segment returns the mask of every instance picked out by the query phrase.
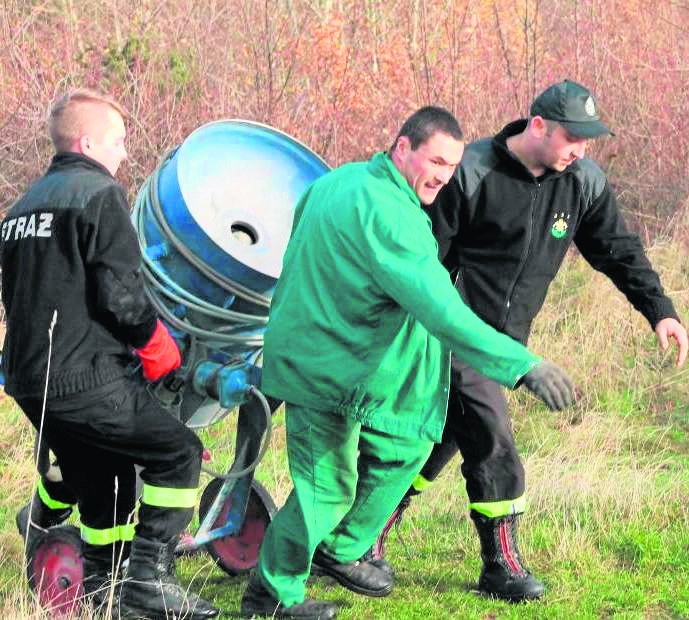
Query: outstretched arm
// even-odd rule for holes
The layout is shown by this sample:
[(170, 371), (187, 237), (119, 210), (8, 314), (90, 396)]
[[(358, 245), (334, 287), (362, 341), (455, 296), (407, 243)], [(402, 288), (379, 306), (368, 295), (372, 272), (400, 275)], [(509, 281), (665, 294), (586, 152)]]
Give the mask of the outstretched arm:
[(619, 210), (612, 190), (606, 181), (602, 192), (595, 199), (580, 223), (575, 238), (575, 242), (585, 259), (596, 269), (606, 274), (639, 312), (643, 314), (653, 329), (664, 318), (678, 318), (672, 302), (664, 292), (660, 279), (647, 257), (638, 235), (629, 231), (622, 215)]
[(371, 230), (366, 248), (370, 253), (369, 261), (374, 279), (387, 294), (421, 323), (428, 331), (447, 345), (456, 355), (482, 374), (507, 387), (514, 388), (522, 383), (552, 409), (562, 409), (574, 402), (574, 386), (561, 369), (533, 354), (521, 344), (482, 321), (463, 301), (453, 285), (448, 272), (438, 260), (434, 240), (427, 223), (420, 220), (412, 224), (403, 218), (385, 217), (386, 211), (380, 204), (372, 214)]

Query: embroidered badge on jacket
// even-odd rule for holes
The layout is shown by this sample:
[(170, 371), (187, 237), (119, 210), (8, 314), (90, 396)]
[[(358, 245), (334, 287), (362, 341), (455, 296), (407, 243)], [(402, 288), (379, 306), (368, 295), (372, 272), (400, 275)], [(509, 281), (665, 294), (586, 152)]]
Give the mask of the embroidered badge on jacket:
[(552, 236), (558, 239), (560, 239), (566, 236), (568, 229), (568, 221), (570, 217), (570, 214), (566, 214), (566, 216), (564, 212), (559, 213), (554, 213), (554, 222), (552, 226), (550, 231)]

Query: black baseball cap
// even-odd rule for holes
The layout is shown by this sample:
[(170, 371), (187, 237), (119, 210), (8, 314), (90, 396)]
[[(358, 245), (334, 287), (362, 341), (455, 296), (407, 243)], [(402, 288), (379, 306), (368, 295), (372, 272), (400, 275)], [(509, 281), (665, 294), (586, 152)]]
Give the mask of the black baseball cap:
[(547, 88), (533, 101), (530, 111), (531, 116), (540, 116), (546, 119), (556, 121), (574, 136), (581, 138), (595, 138), (606, 134), (615, 135), (600, 119), (595, 101), (590, 91), (583, 86), (571, 80), (565, 80)]

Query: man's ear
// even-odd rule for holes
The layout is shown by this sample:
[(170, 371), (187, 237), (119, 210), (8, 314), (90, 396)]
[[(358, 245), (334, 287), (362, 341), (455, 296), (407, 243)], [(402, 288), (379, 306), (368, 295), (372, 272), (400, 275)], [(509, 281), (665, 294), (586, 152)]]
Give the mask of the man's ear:
[(77, 141), (76, 145), (78, 148), (77, 152), (84, 154), (88, 154), (91, 149), (91, 141), (89, 135), (82, 135)]
[(397, 143), (395, 148), (400, 156), (406, 155), (411, 149), (411, 143), (409, 137), (403, 135), (398, 138)]
[(546, 121), (542, 116), (536, 115), (530, 119), (529, 124), (529, 128), (534, 135), (541, 137), (547, 133), (548, 127)]

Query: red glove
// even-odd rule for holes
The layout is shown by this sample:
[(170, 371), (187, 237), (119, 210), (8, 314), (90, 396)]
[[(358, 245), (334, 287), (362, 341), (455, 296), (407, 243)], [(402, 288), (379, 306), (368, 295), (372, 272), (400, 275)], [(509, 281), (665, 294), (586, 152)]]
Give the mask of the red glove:
[(140, 349), (134, 349), (141, 360), (144, 376), (147, 380), (154, 381), (180, 366), (181, 362), (181, 357), (179, 349), (176, 343), (163, 323), (158, 320), (153, 334), (147, 343)]

